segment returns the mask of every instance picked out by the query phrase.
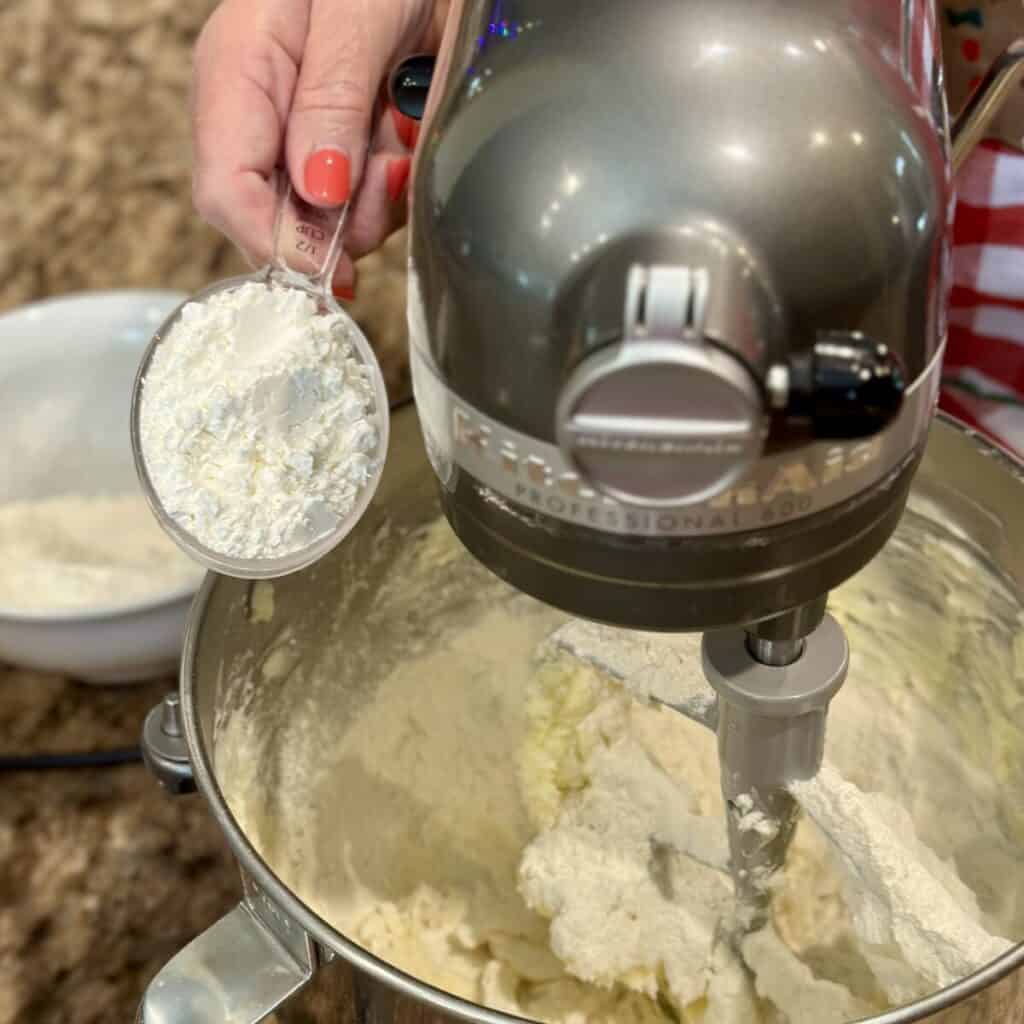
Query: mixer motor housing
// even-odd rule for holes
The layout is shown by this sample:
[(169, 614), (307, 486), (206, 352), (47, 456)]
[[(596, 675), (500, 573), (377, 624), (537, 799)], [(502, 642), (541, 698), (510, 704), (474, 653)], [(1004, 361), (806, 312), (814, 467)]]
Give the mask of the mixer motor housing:
[(816, 599), (862, 567), (887, 540), (899, 518), (935, 407), (947, 301), (951, 191), (947, 117), (938, 60), (923, 41), (937, 37), (931, 4), (878, 5), (851, 0), (800, 3), (584, 0), (571, 4), (466, 0), (448, 59), (436, 70), (413, 196), (410, 313), (414, 383), (423, 430), (452, 528), (480, 559), (518, 588), (579, 615), (623, 626), (670, 630), (704, 629), (762, 620)]

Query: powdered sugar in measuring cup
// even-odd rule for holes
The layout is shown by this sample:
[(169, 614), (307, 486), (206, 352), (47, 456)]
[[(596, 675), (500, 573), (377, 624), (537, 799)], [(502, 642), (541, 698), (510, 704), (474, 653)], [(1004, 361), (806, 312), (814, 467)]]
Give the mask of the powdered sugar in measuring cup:
[(331, 283), (339, 256), (347, 205), (330, 211), (308, 205), (286, 184), (281, 186), (273, 264), (256, 274), (219, 282), (180, 306), (158, 331), (144, 354), (133, 393), (131, 430), (136, 465), (143, 488), (161, 525), (182, 548), (209, 568), (241, 578), (270, 578), (293, 572), (321, 558), (347, 535), (366, 509), (379, 482), (388, 440), (388, 404), (380, 367), (364, 334), (332, 296)]

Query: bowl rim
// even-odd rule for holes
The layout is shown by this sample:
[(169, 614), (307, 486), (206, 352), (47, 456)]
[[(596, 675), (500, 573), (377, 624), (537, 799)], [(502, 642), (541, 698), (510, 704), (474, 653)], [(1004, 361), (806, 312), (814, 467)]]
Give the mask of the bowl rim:
[(8, 321), (17, 319), (30, 311), (53, 307), (72, 302), (108, 302), (112, 299), (141, 298), (145, 296), (173, 298), (180, 302), (188, 294), (178, 289), (160, 288), (115, 288), (111, 289), (84, 289), (66, 292), (30, 301), (0, 312), (0, 326)]
[(107, 624), (141, 615), (164, 610), (182, 602), (191, 602), (201, 589), (205, 581), (205, 574), (198, 565), (196, 583), (155, 591), (153, 597), (119, 604), (113, 603), (91, 606), (85, 609), (66, 609), (55, 611), (34, 611), (20, 610), (10, 605), (0, 605), (0, 625), (72, 625)]

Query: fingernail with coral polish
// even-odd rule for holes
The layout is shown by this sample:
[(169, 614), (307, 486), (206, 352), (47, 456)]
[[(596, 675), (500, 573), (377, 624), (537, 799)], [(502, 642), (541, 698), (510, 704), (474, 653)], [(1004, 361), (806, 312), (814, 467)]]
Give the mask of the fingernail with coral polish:
[(389, 199), (393, 202), (397, 202), (401, 197), (409, 178), (411, 167), (411, 160), (408, 156), (389, 161), (387, 168), (387, 191)]
[(356, 289), (354, 284), (350, 285), (338, 286), (333, 287), (333, 293), (336, 298), (348, 301), (353, 301), (356, 297)]
[(401, 113), (396, 107), (392, 107), (391, 110), (396, 131), (401, 142), (408, 148), (412, 148), (413, 144), (414, 134), (417, 128), (417, 122)]
[(316, 200), (331, 204), (341, 204), (350, 198), (350, 165), (348, 156), (336, 148), (317, 148), (307, 159), (304, 170), (304, 181), (307, 192)]

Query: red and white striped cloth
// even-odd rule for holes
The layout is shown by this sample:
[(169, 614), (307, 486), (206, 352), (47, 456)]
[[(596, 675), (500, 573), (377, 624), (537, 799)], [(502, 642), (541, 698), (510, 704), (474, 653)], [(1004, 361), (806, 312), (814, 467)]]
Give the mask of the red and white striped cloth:
[(998, 142), (985, 141), (972, 156), (958, 176), (953, 255), (954, 284), (949, 319), (949, 334), (940, 407), (1024, 457), (1024, 154)]

